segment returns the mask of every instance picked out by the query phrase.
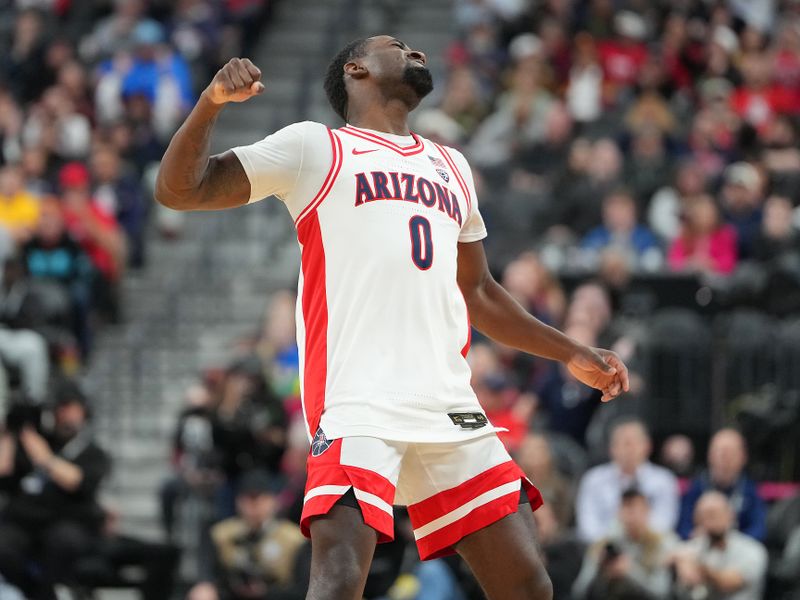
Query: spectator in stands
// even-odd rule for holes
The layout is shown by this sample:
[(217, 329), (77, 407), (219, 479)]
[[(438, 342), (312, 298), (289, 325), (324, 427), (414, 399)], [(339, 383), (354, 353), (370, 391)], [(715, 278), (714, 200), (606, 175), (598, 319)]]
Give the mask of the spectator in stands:
[(37, 222), (39, 211), (39, 205), (38, 198), (26, 190), (23, 171), (19, 165), (6, 165), (0, 169), (0, 226), (4, 228), (10, 233), (12, 240), (18, 244), (23, 243), (29, 238)]
[(695, 457), (695, 452), (694, 445), (688, 436), (681, 434), (675, 434), (668, 437), (662, 445), (661, 449), (659, 462), (664, 466), (669, 469), (679, 478), (686, 478), (695, 474), (696, 470), (694, 461)]
[(623, 493), (618, 516), (621, 527), (619, 535), (603, 538), (592, 545), (587, 552), (581, 572), (573, 588), (575, 600), (609, 600), (635, 598), (643, 600), (666, 599), (670, 591), (672, 580), (668, 562), (668, 557), (678, 543), (677, 537), (671, 532), (655, 532), (650, 527), (650, 503), (645, 495), (634, 488)]
[(83, 38), (80, 50), (84, 58), (93, 62), (111, 57), (119, 51), (127, 50), (133, 45), (136, 27), (142, 23), (156, 24), (155, 21), (146, 16), (146, 3), (142, 0), (114, 0), (113, 5), (113, 12), (108, 16), (98, 21), (91, 32)]
[(610, 447), (611, 462), (590, 469), (581, 480), (577, 496), (576, 513), (578, 533), (587, 542), (594, 542), (613, 532), (619, 525), (615, 523), (623, 492), (635, 488), (648, 499), (651, 509), (648, 523), (652, 530), (659, 533), (671, 531), (677, 523), (679, 506), (678, 482), (668, 470), (648, 462), (652, 446), (645, 424), (636, 420), (624, 420), (612, 428)]
[(571, 117), (565, 106), (561, 103), (554, 103), (545, 118), (544, 131), (542, 139), (519, 151), (516, 156), (511, 182), (512, 188), (519, 192), (530, 194), (535, 193), (550, 195), (554, 179), (567, 158), (569, 152), (573, 125)]
[(495, 426), (506, 430), (498, 434), (501, 440), (510, 452), (515, 451), (525, 435), (535, 409), (535, 405), (532, 398), (525, 396), (520, 396), (504, 370), (499, 369), (473, 381), (473, 386), (477, 397), (489, 421)]
[(468, 66), (462, 66), (454, 69), (450, 72), (439, 107), (441, 111), (461, 127), (461, 135), (466, 138), (472, 135), (488, 111), (487, 104), (478, 82), (474, 74)]
[(653, 232), (666, 242), (672, 242), (680, 232), (684, 200), (705, 193), (707, 184), (705, 172), (701, 166), (691, 161), (685, 161), (678, 166), (673, 182), (656, 192), (652, 198), (647, 213), (647, 221)]
[(144, 266), (144, 230), (147, 208), (141, 184), (136, 174), (125, 171), (118, 152), (112, 145), (97, 143), (93, 148), (91, 157), (92, 195), (97, 205), (107, 214), (113, 215), (127, 235), (130, 265), (136, 267)]
[(0, 69), (0, 79), (8, 84), (17, 100), (23, 103), (28, 103), (36, 99), (42, 92), (46, 83), (41, 76), (45, 65), (45, 46), (46, 42), (44, 25), (42, 14), (33, 8), (19, 12), (12, 24), (14, 29), (13, 35), (8, 48), (2, 49), (5, 58)]
[(200, 571), (207, 578), (194, 586), (187, 596), (188, 600), (215, 600), (219, 598), (234, 600), (248, 600), (254, 598), (279, 597), (280, 592), (289, 593), (294, 584), (293, 579), (296, 558), (300, 549), (306, 542), (298, 525), (276, 517), (278, 505), (277, 495), (281, 488), (280, 481), (264, 471), (250, 471), (243, 475), (236, 494), (237, 515), (219, 523), (212, 528), (213, 561)]
[[(46, 394), (49, 380), (50, 362), (47, 341), (40, 333), (30, 328), (28, 316), (37, 307), (27, 305), (30, 298), (27, 283), (23, 277), (23, 268), (17, 259), (11, 259), (4, 264), (4, 272), (0, 282), (0, 368), (4, 373), (11, 368), (16, 369), (20, 376), (22, 392), (33, 402), (41, 404)], [(0, 380), (0, 399), (7, 398), (8, 392), (6, 385), (9, 377), (2, 376)], [(0, 405), (6, 404), (0, 400)]]
[(217, 7), (207, 2), (196, 0), (185, 0), (177, 3), (171, 16), (170, 31), (170, 41), (191, 66), (194, 81), (208, 81), (224, 61), (221, 51), (221, 15)]
[(185, 406), (179, 415), (173, 439), (173, 454), (172, 461), (174, 472), (162, 485), (160, 492), (163, 526), (169, 540), (174, 539), (177, 512), (180, 504), (188, 495), (193, 494), (200, 498), (211, 497), (222, 479), (213, 442), (212, 423), (214, 407), (210, 390), (203, 384), (195, 383), (186, 390)]
[(278, 473), (286, 441), (286, 413), (282, 403), (271, 390), (264, 376), (260, 362), (254, 359), (243, 359), (233, 364), (226, 373), (221, 392), (221, 398), (212, 420), (212, 430), (215, 449), (220, 455), (221, 465), (227, 484), (220, 489), (218, 516), (225, 517), (232, 515), (234, 510), (232, 494), (236, 482), (243, 472), (252, 469), (265, 469), (273, 473)]
[(58, 84), (69, 99), (74, 107), (75, 111), (87, 118), (91, 121), (94, 117), (94, 109), (91, 98), (88, 75), (83, 65), (76, 60), (68, 60), (64, 65), (59, 68), (57, 76)]
[(740, 68), (743, 79), (743, 84), (735, 90), (731, 98), (731, 105), (735, 112), (745, 121), (760, 131), (765, 129), (778, 114), (793, 114), (796, 110), (796, 100), (794, 95), (791, 91), (779, 84), (772, 81), (772, 73), (770, 61), (766, 53), (758, 52), (752, 52), (744, 55), (741, 60)]
[(32, 598), (49, 597), (54, 583), (69, 582), (75, 561), (89, 551), (102, 526), (103, 514), (96, 500), (97, 490), (111, 468), (108, 456), (94, 441), (88, 424), (89, 414), (87, 399), (76, 385), (67, 382), (57, 390), (53, 410), (53, 429), (41, 433), (33, 422), (15, 423), (0, 436), (0, 486), (9, 493), (8, 503), (0, 514), (0, 574)]
[(578, 324), (587, 326), (595, 337), (599, 338), (604, 335), (611, 322), (613, 315), (611, 300), (608, 290), (600, 283), (596, 281), (590, 281), (580, 285), (572, 291), (572, 296), (567, 311), (565, 322), (567, 326)]
[(299, 401), (299, 355), (297, 346), (295, 320), (296, 296), (293, 291), (283, 290), (275, 293), (266, 308), (259, 337), (253, 350), (260, 360), (273, 392), (284, 401), (284, 405), (290, 417), (302, 411)]
[(786, 88), (797, 90), (800, 86), (800, 32), (795, 21), (790, 20), (777, 25), (777, 34), (774, 39), (769, 56), (772, 64), (772, 73), (775, 81)]
[(603, 107), (603, 70), (598, 61), (596, 44), (591, 35), (585, 31), (575, 35), (572, 62), (566, 92), (566, 103), (572, 117), (578, 124), (587, 124), (597, 120), (601, 116)]
[(57, 84), (48, 88), (38, 102), (31, 107), (24, 125), (23, 138), (27, 145), (40, 145), (49, 149), (55, 156), (64, 161), (84, 159), (88, 154), (91, 142), (91, 123), (88, 117), (79, 111), (67, 89)]
[(679, 599), (701, 597), (725, 600), (749, 600), (761, 598), (767, 565), (767, 553), (760, 543), (734, 529), (735, 514), (725, 495), (715, 491), (708, 491), (701, 496), (695, 508), (695, 521), (698, 535), (677, 549), (673, 557), (677, 578), (676, 591)]
[(765, 535), (766, 508), (764, 502), (760, 497), (755, 482), (746, 475), (745, 470), (748, 460), (746, 443), (741, 433), (733, 429), (727, 428), (719, 431), (712, 437), (707, 456), (708, 468), (692, 481), (682, 500), (678, 532), (684, 539), (691, 536), (696, 504), (704, 493), (711, 490), (719, 491), (728, 498), (736, 518), (734, 524), (741, 532), (758, 540), (763, 540)]
[(543, 264), (540, 258), (534, 252), (523, 252), (505, 266), (501, 281), (504, 288), (527, 310), (533, 314), (539, 319), (549, 324), (557, 324), (562, 321), (566, 308), (566, 298), (563, 290), (557, 279)]
[(760, 158), (769, 180), (770, 189), (773, 195), (782, 195), (797, 199), (797, 184), (800, 179), (800, 150), (798, 146), (797, 134), (793, 123), (787, 116), (780, 116), (773, 120), (767, 130), (760, 138), (762, 148)]
[(630, 192), (624, 189), (617, 189), (608, 194), (603, 200), (602, 211), (602, 224), (588, 232), (582, 241), (582, 248), (588, 252), (586, 259), (587, 266), (596, 268), (599, 263), (599, 256), (602, 251), (610, 247), (616, 248), (625, 254), (633, 270), (655, 271), (662, 264), (662, 258), (658, 241), (648, 228), (637, 222), (637, 213), (635, 200)]
[(724, 225), (720, 220), (719, 210), (712, 197), (706, 194), (702, 194), (686, 200), (682, 220), (681, 234), (673, 241), (668, 254), (668, 262), (671, 270), (707, 274), (728, 275), (735, 269), (738, 259), (736, 243), (737, 235), (735, 229), (729, 225)]
[(554, 190), (554, 197), (559, 200), (554, 212), (554, 218), (557, 223), (567, 226), (573, 235), (582, 236), (602, 222), (602, 199), (609, 193), (620, 186), (623, 164), (622, 155), (616, 142), (609, 138), (602, 138), (593, 142), (584, 156), (575, 156), (574, 153), (582, 149), (573, 145), (570, 162), (574, 161), (583, 172), (579, 172), (579, 178), (566, 182)]
[(22, 153), (20, 163), (23, 170), (27, 190), (34, 195), (40, 198), (52, 193), (53, 189), (51, 181), (53, 179), (49, 162), (50, 157), (46, 149), (41, 146), (29, 146), (24, 149)]
[(778, 196), (771, 196), (765, 201), (763, 219), (760, 230), (753, 241), (753, 258), (762, 262), (768, 262), (785, 255), (800, 251), (800, 232), (794, 224), (793, 219), (793, 207), (789, 198)]
[[(656, 119), (651, 113), (656, 111), (640, 101), (638, 107), (643, 123), (634, 125), (625, 164), (624, 179), (627, 186), (637, 203), (637, 209), (640, 214), (645, 213), (655, 192), (670, 183), (674, 177), (673, 161), (668, 151), (666, 135), (662, 128), (668, 128), (667, 124), (662, 124), (660, 128), (654, 125), (651, 121)], [(660, 94), (653, 93), (660, 101), (664, 101)]]
[(194, 101), (188, 65), (182, 57), (165, 44), (165, 35), (162, 25), (152, 21), (142, 21), (135, 26), (133, 32), (133, 51), (130, 56), (116, 57), (101, 64), (96, 96), (99, 119), (101, 123), (110, 124), (121, 119), (125, 114), (146, 107), (153, 129), (160, 139), (168, 139), (177, 127)]
[(624, 99), (626, 94), (630, 92), (641, 69), (647, 60), (648, 52), (644, 40), (647, 34), (647, 25), (643, 18), (633, 11), (620, 11), (614, 15), (614, 29), (616, 36), (599, 43), (599, 55), (604, 74), (604, 80), (606, 88), (606, 102), (612, 106)]
[(545, 504), (534, 513), (540, 542), (545, 545), (554, 542), (567, 533), (573, 519), (574, 491), (570, 482), (556, 468), (549, 442), (546, 436), (538, 433), (528, 433), (522, 441), (515, 455), (515, 460), (525, 473), (535, 484), (545, 499)]
[(24, 118), (22, 110), (9, 91), (3, 88), (0, 83), (0, 166), (20, 160), (20, 155), (22, 148), (20, 135)]
[(81, 247), (67, 232), (62, 205), (55, 196), (45, 196), (40, 202), (40, 217), (32, 237), (22, 248), (22, 255), (27, 275), (33, 278), (56, 282), (61, 286), (71, 302), (72, 320), (67, 326), (74, 333), (84, 356), (88, 354), (91, 338), (89, 323), (89, 313), (91, 306), (91, 292), (94, 275), (94, 269), (89, 258)]
[(90, 179), (88, 170), (82, 163), (70, 162), (59, 171), (59, 180), (64, 219), (68, 232), (82, 247), (91, 260), (99, 276), (95, 278), (94, 293), (94, 306), (114, 323), (119, 319), (118, 283), (124, 270), (126, 259), (126, 244), (117, 222), (113, 215), (106, 213), (90, 196)]
[(738, 255), (741, 259), (751, 258), (753, 254), (753, 242), (760, 228), (762, 220), (763, 186), (761, 176), (755, 167), (747, 163), (740, 162), (727, 167), (724, 173), (724, 183), (720, 197), (724, 221), (736, 228)]
[(507, 175), (508, 166), (516, 163), (518, 154), (525, 151), (544, 139), (546, 130), (545, 125), (549, 112), (554, 106), (551, 94), (541, 85), (541, 67), (520, 62), (512, 71), (511, 87), (498, 101), (497, 109), (484, 120), (475, 133), (468, 149), (473, 162), (479, 167), (498, 170)]

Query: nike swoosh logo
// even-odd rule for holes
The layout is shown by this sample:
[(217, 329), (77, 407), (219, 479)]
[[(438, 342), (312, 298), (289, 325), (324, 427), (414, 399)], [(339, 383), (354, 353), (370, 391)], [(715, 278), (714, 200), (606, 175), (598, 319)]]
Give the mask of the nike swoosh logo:
[(377, 151), (380, 149), (378, 149), (358, 150), (354, 148), (353, 150), (352, 148), (352, 155), (356, 155), (364, 154)]

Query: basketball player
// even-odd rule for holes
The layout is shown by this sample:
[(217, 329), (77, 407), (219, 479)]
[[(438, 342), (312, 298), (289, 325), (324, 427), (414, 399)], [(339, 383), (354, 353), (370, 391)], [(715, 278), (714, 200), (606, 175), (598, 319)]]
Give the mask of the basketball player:
[(181, 211), (233, 208), (275, 194), (294, 218), (302, 254), (297, 310), (304, 415), (312, 444), (301, 528), (313, 540), (309, 599), (360, 600), (375, 544), (393, 536), (392, 504), (407, 505), (421, 558), (427, 559), (457, 552), (465, 559), (492, 600), (551, 599), (552, 590), (535, 545), (533, 513), (542, 501), (538, 491), (507, 454), (471, 389), (467, 360), (471, 325), (502, 344), (564, 363), (579, 380), (602, 391), (605, 402), (628, 389), (627, 369), (613, 352), (585, 347), (527, 314), (490, 276), (481, 240), (486, 235), (469, 166), (459, 151), (426, 140), (408, 130), (407, 116), (434, 87), (424, 54), (385, 34), (351, 43), (332, 60), (325, 83), (328, 99), (347, 125), (335, 130), (314, 122), (295, 123), (254, 144), (209, 157), (209, 140), (216, 117), (227, 103), (244, 101), (264, 91), (259, 70), (247, 59), (233, 59), (217, 73), (163, 156), (156, 194), (162, 204)]

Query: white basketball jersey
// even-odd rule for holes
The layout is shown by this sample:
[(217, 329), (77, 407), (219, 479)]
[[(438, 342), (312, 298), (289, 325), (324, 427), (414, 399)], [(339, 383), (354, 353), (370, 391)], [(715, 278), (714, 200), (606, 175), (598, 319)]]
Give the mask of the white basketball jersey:
[(295, 221), (302, 255), (302, 267), (298, 285), (297, 324), (303, 406), (309, 434), (331, 437), (367, 436), (404, 441), (449, 441), (487, 434), (492, 425), (470, 428), (462, 419), (485, 422), (485, 416), (470, 385), (470, 370), (466, 360), (470, 339), (470, 325), (466, 305), (456, 281), (458, 242), (473, 242), (486, 237), (468, 164), (461, 153), (416, 136), (399, 136), (347, 126), (333, 131), (316, 122), (294, 124), (250, 146), (234, 148), (251, 183), (251, 202), (273, 194), (284, 200)]

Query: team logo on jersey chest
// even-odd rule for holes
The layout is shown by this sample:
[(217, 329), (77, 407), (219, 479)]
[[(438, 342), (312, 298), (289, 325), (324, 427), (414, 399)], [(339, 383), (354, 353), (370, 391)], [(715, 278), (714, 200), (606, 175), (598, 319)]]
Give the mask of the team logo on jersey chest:
[(324, 453), (332, 444), (332, 441), (328, 440), (320, 426), (317, 430), (311, 444), (311, 452), (312, 456), (317, 457)]
[(436, 172), (447, 184), (451, 180), (449, 174), (446, 169), (446, 164), (440, 159), (434, 156), (428, 155), (428, 157), (435, 168)]

